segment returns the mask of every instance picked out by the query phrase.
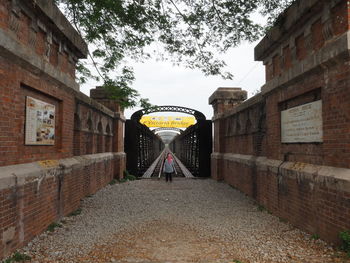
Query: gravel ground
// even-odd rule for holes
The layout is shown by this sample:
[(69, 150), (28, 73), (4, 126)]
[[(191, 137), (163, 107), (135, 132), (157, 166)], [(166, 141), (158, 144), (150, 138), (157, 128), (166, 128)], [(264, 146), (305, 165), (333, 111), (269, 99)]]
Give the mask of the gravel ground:
[(222, 263), (237, 262), (247, 263), (252, 262), (266, 263), (283, 262), (349, 262), (340, 254), (321, 241), (315, 241), (308, 235), (296, 229), (264, 211), (260, 211), (251, 199), (224, 183), (219, 183), (211, 179), (199, 180), (175, 178), (174, 183), (167, 183), (162, 180), (140, 180), (109, 186), (83, 201), (81, 215), (63, 218), (61, 228), (56, 228), (54, 232), (46, 232), (38, 237), (21, 251), (32, 257), (31, 262), (39, 263), (44, 262), (145, 262), (218, 262)]

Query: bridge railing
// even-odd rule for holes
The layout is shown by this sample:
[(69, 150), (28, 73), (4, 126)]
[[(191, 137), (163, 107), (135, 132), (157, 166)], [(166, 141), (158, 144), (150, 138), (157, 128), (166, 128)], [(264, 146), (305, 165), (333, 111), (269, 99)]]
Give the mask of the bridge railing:
[(211, 121), (207, 120), (198, 120), (197, 124), (194, 125), (188, 128), (182, 133), (175, 138), (169, 145), (170, 148), (173, 152), (190, 171), (194, 176), (199, 177), (210, 177), (210, 156), (212, 152), (212, 125)]

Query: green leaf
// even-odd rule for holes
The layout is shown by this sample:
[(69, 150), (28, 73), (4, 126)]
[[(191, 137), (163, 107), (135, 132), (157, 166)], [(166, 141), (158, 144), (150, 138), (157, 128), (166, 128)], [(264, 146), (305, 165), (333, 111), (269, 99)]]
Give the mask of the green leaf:
[[(278, 23), (277, 16), (287, 7), (291, 4), (292, 0), (247, 0), (243, 1), (221, 0), (184, 0), (180, 1), (146, 0), (125, 1), (121, 0), (56, 0), (72, 23), (88, 44), (92, 51), (88, 54), (94, 70), (84, 62), (77, 65), (78, 74), (77, 79), (83, 83), (90, 79), (101, 79), (113, 98), (117, 100), (125, 107), (133, 107), (138, 103), (145, 104), (145, 101), (138, 100), (139, 94), (131, 88), (134, 80), (132, 70), (126, 68), (127, 60), (143, 61), (151, 57), (150, 54), (158, 54), (157, 59), (167, 59), (176, 64), (180, 64), (191, 69), (199, 69), (206, 75), (218, 75), (226, 79), (231, 79), (233, 74), (225, 69), (227, 64), (215, 54), (223, 53), (245, 41), (255, 41), (262, 37), (266, 29), (274, 23)], [(251, 17), (259, 11), (269, 21), (267, 26), (261, 25)]]

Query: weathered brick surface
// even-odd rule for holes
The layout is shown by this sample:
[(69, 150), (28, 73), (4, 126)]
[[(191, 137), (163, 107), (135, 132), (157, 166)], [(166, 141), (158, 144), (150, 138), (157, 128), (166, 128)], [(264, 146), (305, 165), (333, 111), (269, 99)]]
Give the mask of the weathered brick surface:
[[(350, 32), (350, 13), (349, 4), (347, 0), (329, 1), (298, 1), (285, 12), (281, 24), (272, 29), (256, 48), (256, 58), (263, 61), (266, 66), (266, 82), (260, 94), (244, 102), (236, 108), (214, 116), (214, 153), (212, 157), (212, 176), (219, 180), (224, 180), (255, 199), (274, 214), (313, 234), (317, 234), (327, 241), (339, 243), (339, 232), (350, 228), (350, 140)], [(323, 143), (281, 143), (281, 111), (318, 100), (322, 100)]]
[[(121, 160), (126, 157), (124, 155), (116, 156), (111, 153), (106, 153), (61, 160), (59, 162), (61, 166), (57, 166), (49, 168), (43, 168), (36, 164), (32, 164), (29, 166), (23, 165), (30, 175), (20, 174), (16, 171), (16, 166), (6, 167), (0, 167), (0, 183), (3, 187), (0, 187), (0, 233), (2, 238), (0, 242), (0, 258), (4, 257), (16, 249), (24, 245), (46, 229), (51, 223), (72, 212), (79, 208), (81, 199), (88, 195), (93, 194), (110, 182), (114, 177), (114, 163)], [(17, 183), (14, 179), (5, 189), (3, 186), (7, 178), (3, 175), (20, 178)], [(36, 172), (32, 170), (32, 165), (38, 166)]]
[(324, 37), (322, 32), (323, 28), (322, 22), (321, 19), (318, 19), (314, 24), (313, 22), (311, 29), (312, 35), (312, 39), (313, 49), (315, 50), (319, 50), (324, 44)]
[[(34, 237), (46, 229), (49, 224), (77, 209), (82, 198), (99, 190), (113, 179), (122, 177), (125, 166), (125, 156), (123, 145), (123, 132), (124, 118), (121, 112), (115, 112), (118, 108), (110, 109), (79, 92), (79, 88), (75, 81), (75, 67), (78, 59), (86, 56), (86, 45), (59, 11), (51, 0), (29, 0), (0, 0), (0, 259), (27, 243)], [(25, 145), (25, 129), (26, 95), (56, 105), (55, 146), (35, 146)], [(41, 167), (39, 162), (44, 160), (58, 161), (61, 166)]]
[[(229, 153), (220, 159), (222, 168), (221, 174), (224, 180), (256, 200), (260, 204), (277, 216), (287, 220), (294, 225), (312, 234), (317, 234), (325, 240), (338, 244), (339, 242), (339, 233), (346, 229), (350, 229), (350, 222), (348, 219), (350, 215), (350, 193), (349, 189), (350, 183), (349, 178), (335, 179), (330, 177), (345, 172), (336, 168), (327, 168), (332, 171), (327, 174), (323, 174), (322, 169), (324, 168), (303, 163), (275, 161), (266, 159), (262, 161), (257, 160), (252, 156), (236, 156), (234, 159)], [(309, 168), (312, 172), (308, 173)]]
[[(9, 69), (0, 72), (0, 96), (2, 100), (1, 106), (0, 127), (1, 131), (0, 144), (0, 166), (46, 159), (55, 159), (67, 157), (71, 155), (72, 142), (66, 138), (72, 138), (72, 132), (73, 114), (65, 114), (68, 109), (73, 110), (74, 106), (74, 98), (71, 94), (66, 93), (49, 83), (39, 78), (35, 78), (27, 72), (19, 68), (14, 64), (5, 60), (4, 58), (0, 57), (0, 64), (5, 69)], [(56, 112), (56, 141), (55, 146), (28, 146), (24, 144), (25, 122), (25, 104), (26, 96), (30, 96), (55, 105), (58, 110)]]
[[(0, 108), (1, 112), (0, 121), (0, 166), (31, 162), (46, 159), (57, 159), (80, 155), (112, 151), (118, 152), (124, 150), (120, 147), (122, 138), (112, 139), (121, 135), (121, 128), (115, 129), (115, 125), (123, 126), (122, 118), (115, 118), (114, 113), (76, 91), (74, 87), (64, 86), (60, 79), (54, 79), (32, 65), (30, 61), (21, 61), (18, 54), (10, 53), (13, 51), (4, 49), (0, 53)], [(50, 67), (57, 72), (58, 76), (69, 79), (74, 82), (75, 70), (75, 60), (78, 55), (72, 46), (67, 47), (65, 43), (66, 39), (62, 38), (49, 24), (43, 24), (38, 17), (31, 15), (30, 18), (21, 5), (26, 5), (26, 1), (19, 1), (19, 5), (13, 5), (11, 1), (2, 0), (0, 4), (0, 15), (3, 19), (0, 28), (10, 42), (20, 44), (34, 64), (39, 62), (46, 67)], [(56, 109), (55, 146), (29, 146), (24, 144), (25, 120), (25, 101), (27, 95), (55, 105)], [(34, 14), (40, 15), (39, 10), (33, 9)]]

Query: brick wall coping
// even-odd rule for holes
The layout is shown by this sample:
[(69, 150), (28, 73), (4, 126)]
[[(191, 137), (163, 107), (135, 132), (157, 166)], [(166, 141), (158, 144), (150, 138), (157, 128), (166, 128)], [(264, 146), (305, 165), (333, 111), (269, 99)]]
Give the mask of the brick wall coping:
[(255, 105), (256, 104), (260, 103), (263, 101), (263, 97), (262, 93), (259, 93), (245, 101), (234, 108), (235, 109), (229, 110), (227, 111), (222, 114), (219, 114), (213, 117), (212, 120), (213, 121), (220, 119), (226, 118), (233, 115), (245, 110)]
[(285, 162), (278, 160), (269, 159), (263, 156), (259, 157), (251, 155), (247, 155), (227, 153), (212, 153), (211, 158), (219, 160), (225, 160), (243, 164), (251, 167), (254, 166), (261, 171), (270, 171), (282, 177), (293, 178), (297, 178), (298, 181), (308, 180), (317, 184), (321, 184), (338, 191), (350, 192), (350, 169), (327, 166), (315, 165), (307, 163), (295, 162)]
[(53, 0), (20, 0), (24, 3), (30, 8), (38, 9), (52, 22), (54, 26), (53, 30), (64, 35), (69, 41), (73, 49), (75, 54), (80, 58), (87, 58), (88, 49), (87, 45), (79, 33), (75, 30), (71, 24), (55, 4)]
[(24, 68), (38, 75), (38, 71), (40, 72), (39, 76), (45, 78), (49, 77), (54, 81), (59, 83), (74, 90), (79, 90), (79, 86), (72, 77), (67, 74), (60, 71), (48, 62), (43, 59), (38, 57), (34, 51), (27, 47), (15, 41), (11, 38), (8, 35), (3, 29), (0, 29), (0, 55), (18, 64)]
[(115, 153), (108, 152), (110, 153), (103, 153), (79, 156), (76, 156), (71, 158), (56, 160), (51, 160), (22, 164), (7, 166), (0, 167), (0, 190), (9, 189), (13, 187), (17, 187), (22, 186), (28, 183), (34, 182), (38, 182), (38, 188), (42, 180), (48, 177), (55, 177), (59, 175), (68, 173), (76, 169), (81, 169), (86, 166), (94, 163), (106, 161), (114, 159), (123, 159), (127, 155), (123, 152)]
[(331, 6), (335, 6), (335, 5), (342, 0), (330, 0), (326, 1), (314, 0), (298, 0), (288, 8), (280, 16), (277, 21), (276, 25), (269, 30), (264, 38), (258, 44), (255, 49), (255, 60), (262, 61), (276, 49), (280, 45), (284, 38), (288, 38), (293, 30), (297, 30), (301, 28), (305, 22), (317, 12), (319, 11), (319, 6), (328, 1)]
[(93, 99), (81, 92), (76, 92), (75, 95), (76, 99), (81, 102), (107, 115), (112, 118), (119, 119), (124, 122), (126, 121), (126, 119), (122, 112), (114, 112), (112, 111), (102, 104)]
[(263, 95), (270, 92), (278, 87), (278, 88), (282, 87), (286, 85), (292, 84), (291, 81), (297, 81), (301, 78), (305, 78), (309, 74), (318, 69), (327, 68), (331, 62), (332, 63), (339, 61), (343, 61), (350, 58), (350, 31), (348, 31), (342, 35), (331, 41), (330, 41), (317, 52), (309, 53), (307, 57), (303, 60), (298, 63), (294, 64), (291, 68), (284, 72), (278, 77), (276, 77), (267, 82), (261, 89)]

